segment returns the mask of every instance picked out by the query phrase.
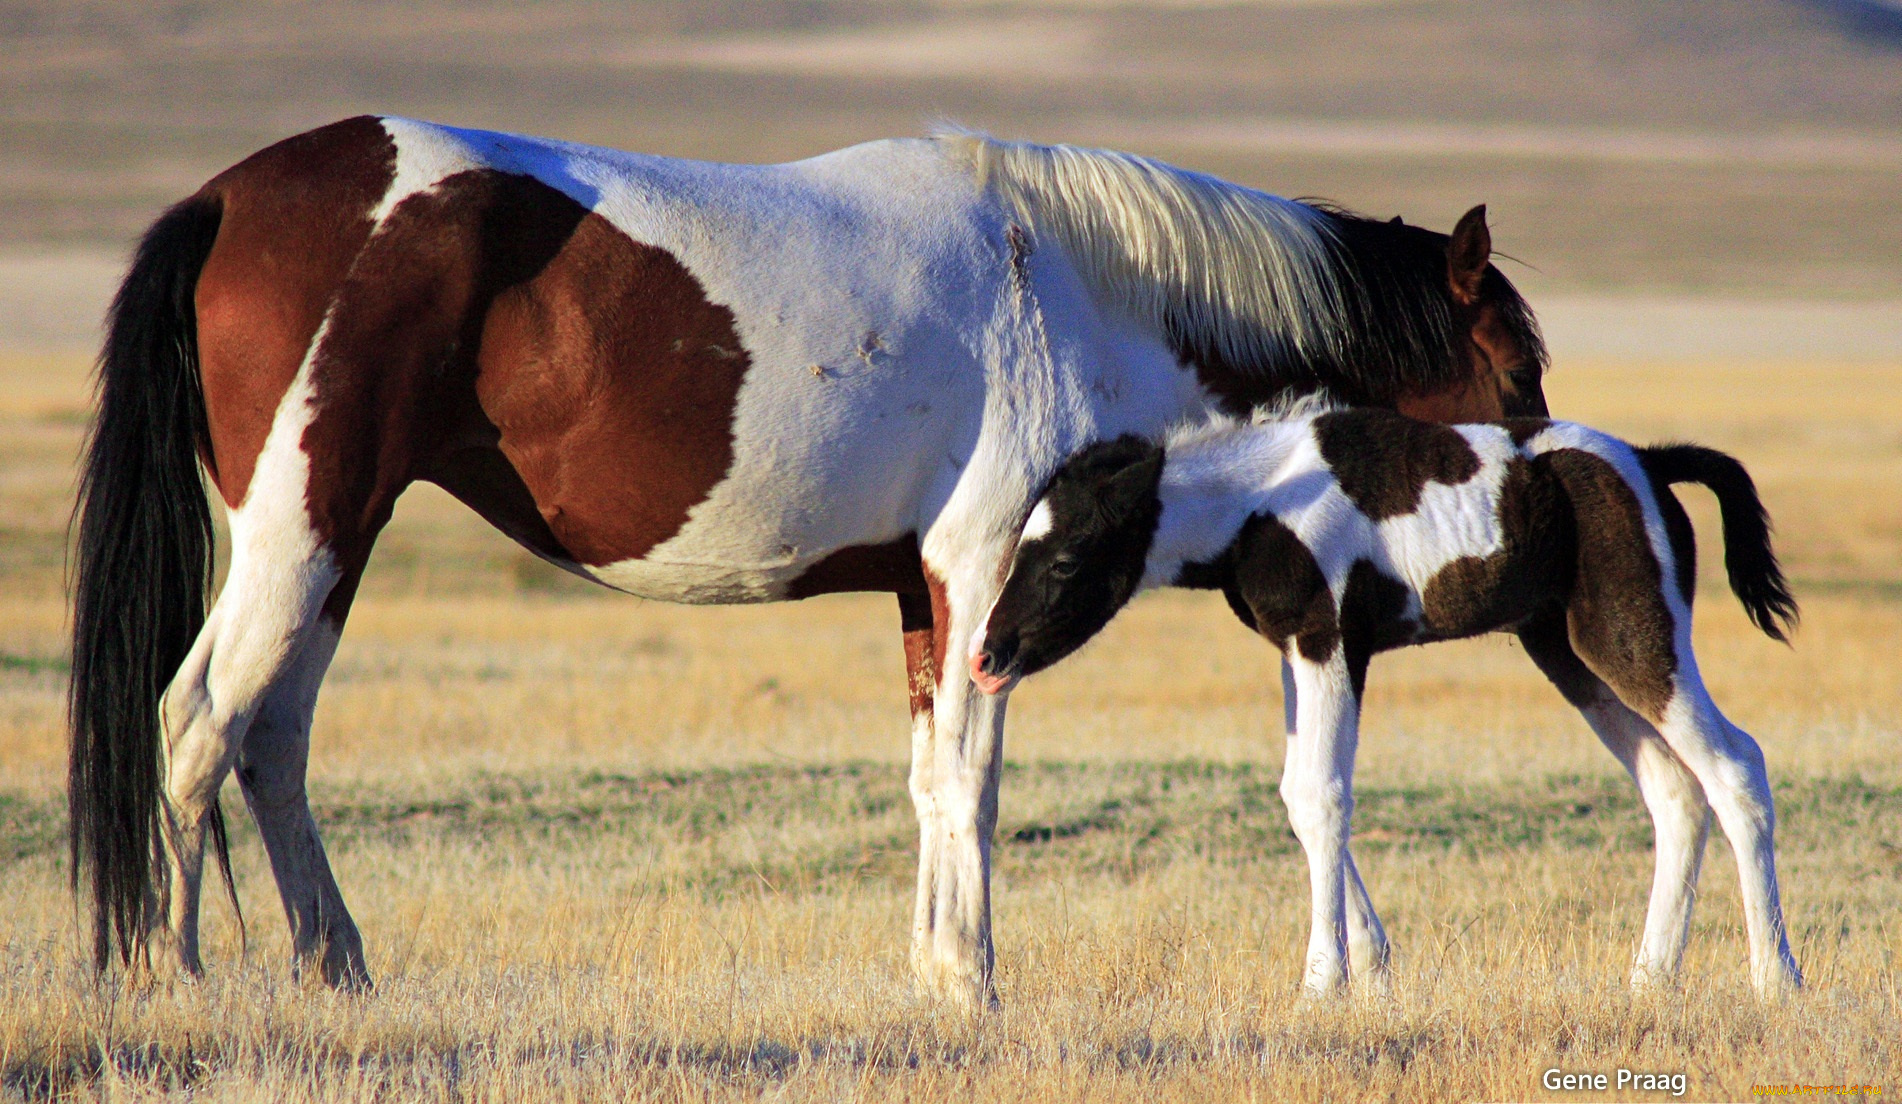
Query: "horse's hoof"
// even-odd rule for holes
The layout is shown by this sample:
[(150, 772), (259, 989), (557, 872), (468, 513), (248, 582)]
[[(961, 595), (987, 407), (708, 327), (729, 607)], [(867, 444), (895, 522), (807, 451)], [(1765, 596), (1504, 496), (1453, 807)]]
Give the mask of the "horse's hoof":
[(1676, 991), (1678, 980), (1674, 972), (1657, 967), (1638, 964), (1633, 966), (1628, 984), (1632, 994), (1661, 994)]
[(988, 976), (959, 968), (955, 965), (914, 958), (914, 977), (921, 989), (940, 1002), (973, 1014), (979, 1014), (1000, 1008), (1001, 1004), (994, 985)]

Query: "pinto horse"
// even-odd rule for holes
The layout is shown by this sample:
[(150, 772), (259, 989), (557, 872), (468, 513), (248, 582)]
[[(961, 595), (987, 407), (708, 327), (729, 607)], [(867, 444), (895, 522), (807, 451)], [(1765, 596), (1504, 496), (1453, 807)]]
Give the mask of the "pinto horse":
[[(292, 931), (293, 964), (340, 986), (368, 981), (360, 937), (333, 877), (305, 796), (308, 737), (315, 700), (376, 538), (407, 484), (433, 481), (535, 554), (605, 586), (693, 604), (768, 601), (851, 590), (897, 595), (913, 712), (911, 789), (921, 829), (912, 965), (925, 985), (969, 1002), (991, 1000), (990, 847), (997, 809), (1004, 702), (974, 692), (961, 657), (997, 590), (1032, 499), (1066, 456), (1102, 437), (1154, 432), (1184, 417), (1312, 392), (1449, 419), (1543, 412), (1544, 349), (1524, 300), (1492, 265), (1483, 207), (1446, 235), (1274, 197), (1128, 154), (994, 141), (968, 132), (866, 144), (788, 165), (702, 164), (391, 118), (359, 117), (293, 137), (247, 158), (165, 213), (146, 233), (112, 308), (82, 489), (74, 621), (70, 785), (75, 879), (90, 887), (97, 960), (148, 961), (156, 943), (188, 973), (200, 970), (197, 923), (207, 833), (223, 855), (219, 785), (234, 768), (265, 845)], [(232, 544), (228, 578), (209, 611), (212, 517), (200, 467), (226, 508)]]
[(1772, 796), (1759, 745), (1718, 710), (1702, 682), (1690, 635), (1696, 547), (1689, 520), (1669, 486), (1687, 482), (1709, 486), (1720, 502), (1730, 584), (1755, 624), (1781, 641), (1797, 610), (1770, 545), (1767, 517), (1749, 474), (1731, 456), (1689, 444), (1640, 449), (1581, 425), (1530, 418), (1450, 428), (1372, 409), (1191, 426), (1159, 444), (1132, 436), (1090, 445), (1064, 464), (1029, 515), (1004, 588), (972, 644), (969, 662), (977, 688), (994, 695), (1078, 649), (1141, 589), (1170, 585), (1222, 590), (1237, 617), (1280, 649), (1289, 746), (1280, 792), (1310, 865), (1313, 913), (1304, 987), (1317, 996), (1345, 989), (1351, 971), (1378, 988), (1386, 984), (1389, 944), (1347, 848), (1359, 711), (1370, 657), (1386, 649), (1514, 630), (1532, 658), (1636, 779), (1656, 825), (1657, 865), (1645, 931), (1630, 980), (1638, 988), (1670, 981), (1679, 970), (1712, 809), (1730, 841), (1739, 867), (1754, 986), (1767, 998), (1801, 987), (1787, 938), (1774, 867)]

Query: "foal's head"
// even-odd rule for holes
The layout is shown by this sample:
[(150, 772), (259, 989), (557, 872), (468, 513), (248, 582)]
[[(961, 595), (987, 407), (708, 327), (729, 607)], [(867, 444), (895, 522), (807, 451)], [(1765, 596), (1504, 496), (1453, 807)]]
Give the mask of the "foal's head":
[(981, 635), (974, 640), (970, 660), (973, 682), (987, 693), (999, 693), (1024, 676), (1040, 671), (1072, 653), (1103, 627), (1137, 590), (1161, 511), (1158, 492), (1164, 455), (1159, 445), (1130, 435), (1082, 450), (1061, 468), (1031, 513), (1019, 541), (1003, 591), (993, 607)]

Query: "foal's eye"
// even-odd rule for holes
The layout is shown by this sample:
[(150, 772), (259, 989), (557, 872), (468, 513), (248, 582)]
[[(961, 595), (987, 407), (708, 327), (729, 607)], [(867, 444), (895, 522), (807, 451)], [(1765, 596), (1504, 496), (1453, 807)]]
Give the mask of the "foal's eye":
[(1079, 563), (1074, 557), (1063, 556), (1054, 560), (1051, 565), (1050, 572), (1054, 577), (1062, 579), (1074, 576), (1079, 568)]

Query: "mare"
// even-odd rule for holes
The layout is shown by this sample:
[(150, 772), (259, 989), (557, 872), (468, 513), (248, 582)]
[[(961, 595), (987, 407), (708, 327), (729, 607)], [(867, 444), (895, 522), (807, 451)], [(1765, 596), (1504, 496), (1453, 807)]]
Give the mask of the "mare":
[[(979, 1005), (993, 998), (989, 854), (996, 813), (1005, 703), (973, 692), (960, 656), (995, 595), (1032, 499), (1064, 458), (1094, 441), (1307, 392), (1451, 419), (1543, 411), (1544, 349), (1526, 304), (1494, 266), (1483, 207), (1467, 213), (1450, 236), (1270, 195), (1124, 153), (1003, 142), (968, 133), (879, 141), (779, 166), (696, 163), (386, 117), (356, 117), (293, 137), (248, 157), (163, 214), (143, 237), (111, 310), (79, 508), (71, 702), (70, 796), (75, 885), (90, 892), (96, 958), (201, 969), (197, 922), (207, 837), (223, 856), (219, 786), (232, 770), (261, 833), (292, 933), (293, 965), (341, 986), (368, 981), (362, 947), (305, 798), (311, 714), (375, 541), (406, 485), (434, 482), (533, 553), (586, 578), (644, 597), (691, 603), (758, 602), (856, 590), (896, 594), (912, 708), (910, 786), (921, 834), (911, 962), (927, 987)], [(212, 511), (204, 477), (227, 513), (232, 546), (227, 580), (211, 605)]]
[(1788, 944), (1774, 869), (1772, 797), (1759, 745), (1718, 711), (1700, 677), (1690, 635), (1696, 542), (1671, 483), (1705, 484), (1720, 501), (1730, 584), (1757, 626), (1781, 641), (1797, 610), (1770, 546), (1767, 518), (1748, 473), (1728, 455), (1688, 444), (1639, 449), (1585, 426), (1534, 418), (1447, 427), (1372, 409), (1200, 424), (1155, 443), (1135, 436), (1097, 443), (1066, 462), (1029, 516), (1008, 579), (968, 657), (976, 685), (992, 694), (1074, 652), (1140, 589), (1169, 585), (1221, 589), (1238, 618), (1281, 650), (1290, 747), (1280, 791), (1310, 864), (1313, 915), (1304, 984), (1315, 995), (1345, 990), (1351, 972), (1380, 989), (1387, 984), (1389, 944), (1347, 851), (1359, 709), (1371, 655), (1394, 648), (1508, 630), (1635, 777), (1656, 825), (1656, 871), (1644, 936), (1630, 977), (1635, 988), (1666, 982), (1679, 972), (1712, 808), (1738, 858), (1753, 983), (1766, 998), (1792, 991), (1802, 982)]

